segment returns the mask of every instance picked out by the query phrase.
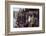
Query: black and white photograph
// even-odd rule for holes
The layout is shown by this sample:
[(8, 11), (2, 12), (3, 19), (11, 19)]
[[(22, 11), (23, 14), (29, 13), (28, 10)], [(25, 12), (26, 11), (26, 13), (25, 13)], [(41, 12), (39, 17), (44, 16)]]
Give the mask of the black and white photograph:
[(25, 32), (29, 31), (33, 31), (31, 32), (35, 31), (39, 31), (42, 30), (42, 24), (43, 20), (42, 22), (43, 17), (42, 10), (42, 6), (33, 5), (29, 5), (25, 4), (24, 6), (24, 4), (20, 5), (16, 4), (17, 5), (10, 5), (10, 11), (9, 15), (10, 19), (9, 18), (10, 22), (10, 31), (13, 32), (20, 32), (23, 31), (21, 32), (25, 31), (23, 32), (27, 31)]
[(26, 8), (13, 8), (13, 28), (17, 28), (30, 27), (39, 27), (39, 9)]
[(28, 2), (22, 1), (24, 2), (18, 1), (19, 2), (15, 1), (17, 2), (13, 1), (9, 1), (7, 2), (6, 3), (6, 10), (5, 15), (6, 13), (5, 17), (6, 16), (5, 18), (6, 22), (6, 35), (11, 35), (9, 36), (14, 35), (22, 35), (25, 34), (23, 35), (27, 34), (31, 34), (44, 33), (45, 31), (45, 4), (44, 3), (40, 3)]
[[(38, 30), (42, 30), (42, 13), (41, 15), (42, 11), (42, 6), (38, 6), (28, 5), (10, 5), (10, 17), (11, 15), (10, 20), (10, 27), (11, 31), (17, 31), (15, 32), (19, 31), (31, 31), (34, 30), (32, 31)], [(24, 29), (25, 30), (23, 30), (23, 29)]]

